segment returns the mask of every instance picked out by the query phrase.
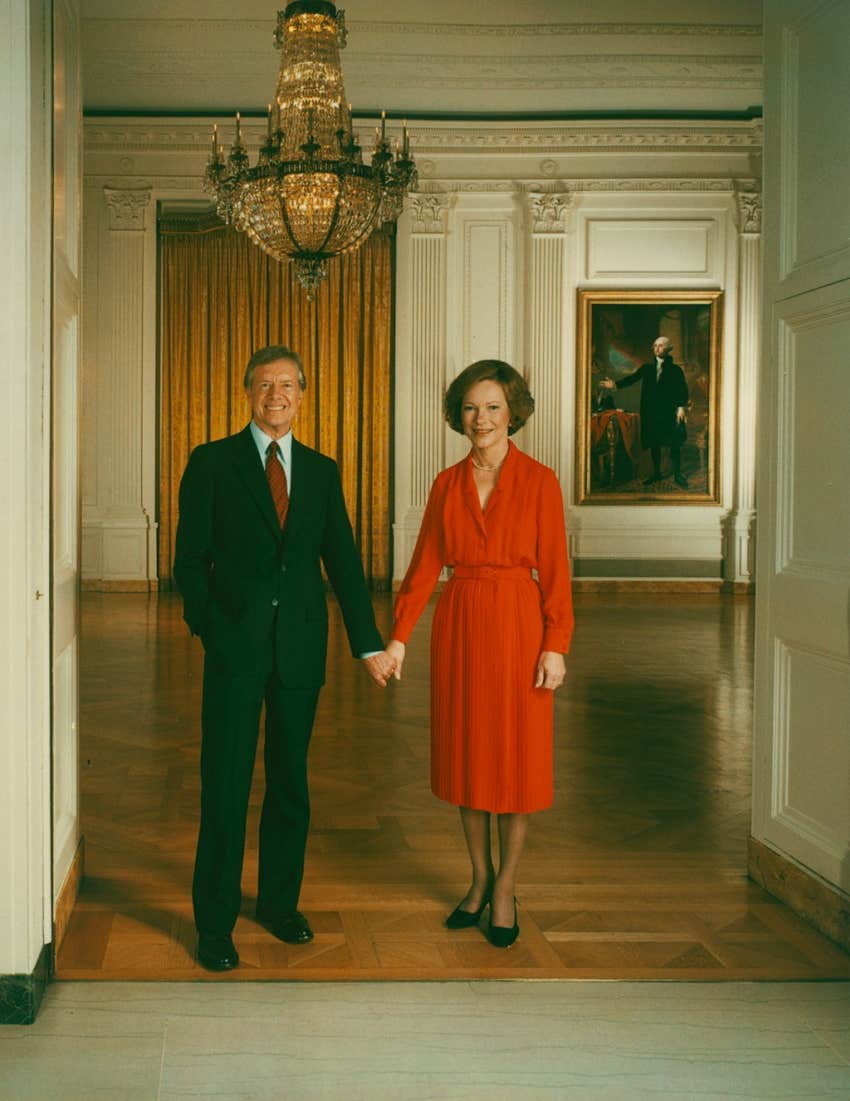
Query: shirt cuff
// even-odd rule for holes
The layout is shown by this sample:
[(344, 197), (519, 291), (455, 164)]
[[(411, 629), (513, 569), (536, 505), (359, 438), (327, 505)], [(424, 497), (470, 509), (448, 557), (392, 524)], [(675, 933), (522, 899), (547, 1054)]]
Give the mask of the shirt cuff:
[(362, 653), (358, 655), (358, 660), (364, 660), (383, 652), (379, 650)]

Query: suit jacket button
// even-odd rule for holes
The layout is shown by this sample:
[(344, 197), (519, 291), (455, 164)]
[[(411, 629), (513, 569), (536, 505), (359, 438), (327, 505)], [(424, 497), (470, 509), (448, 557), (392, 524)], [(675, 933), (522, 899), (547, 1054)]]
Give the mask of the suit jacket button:
[(284, 563), (282, 566), (281, 564), (281, 572), (284, 573), (287, 571), (287, 567)]
[(272, 599), (271, 604), (273, 607), (277, 607), (279, 604), (279, 599), (275, 597), (275, 598)]

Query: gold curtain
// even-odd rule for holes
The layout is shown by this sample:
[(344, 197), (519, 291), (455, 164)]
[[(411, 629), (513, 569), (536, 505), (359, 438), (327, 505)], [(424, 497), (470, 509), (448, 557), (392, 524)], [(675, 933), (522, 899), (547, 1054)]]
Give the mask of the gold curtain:
[(249, 423), (249, 410), (243, 390), (244, 369), (253, 350), (269, 344), (286, 344), (302, 357), (308, 386), (293, 429), (300, 441), (336, 459), (339, 465), (345, 497), (368, 582), (381, 589), (391, 580), (390, 535), (391, 362), (393, 241), (389, 233), (376, 233), (356, 252), (331, 261), (329, 275), (311, 304), (296, 281), (290, 265), (277, 263), (242, 235), (206, 216), (192, 220), (182, 217), (160, 221), (161, 305), (161, 394), (159, 576), (161, 584), (171, 578), (178, 509), (179, 483), (191, 450), (200, 443), (234, 433)]

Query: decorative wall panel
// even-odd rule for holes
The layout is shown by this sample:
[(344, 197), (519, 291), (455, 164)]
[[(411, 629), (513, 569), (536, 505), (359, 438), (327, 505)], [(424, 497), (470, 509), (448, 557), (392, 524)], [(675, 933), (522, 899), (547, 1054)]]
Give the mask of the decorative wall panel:
[(660, 219), (655, 222), (612, 220), (588, 220), (586, 279), (593, 280), (610, 278), (625, 279), (651, 274), (652, 279), (674, 276), (678, 285), (682, 278), (710, 279), (714, 269), (712, 246), (714, 223), (691, 220), (676, 222)]

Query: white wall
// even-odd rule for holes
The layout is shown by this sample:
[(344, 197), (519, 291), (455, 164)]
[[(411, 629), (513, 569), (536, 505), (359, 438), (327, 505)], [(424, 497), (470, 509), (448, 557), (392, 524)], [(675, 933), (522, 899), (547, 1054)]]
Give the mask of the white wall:
[[(396, 351), (394, 552), (396, 577), (402, 575), (412, 549), (428, 487), (436, 471), (462, 454), (462, 441), (442, 426), (439, 405), (445, 383), (471, 360), (490, 353), (531, 367), (539, 410), (518, 442), (559, 471), (567, 501), (574, 556), (628, 563), (628, 573), (641, 575), (633, 560), (677, 562), (677, 576), (710, 568), (743, 585), (752, 579), (754, 380), (756, 357), (758, 238), (758, 166), (762, 130), (759, 122), (602, 122), (554, 124), (418, 124), (411, 137), (420, 172), (420, 187), (399, 222)], [(139, 120), (91, 120), (86, 124), (84, 302), (83, 578), (119, 585), (156, 579), (156, 204), (160, 199), (198, 201), (211, 122)], [(577, 286), (721, 288), (726, 296), (723, 357), (721, 505), (682, 507), (574, 507), (575, 290)], [(609, 232), (603, 272), (591, 228), (602, 221), (630, 228), (628, 248)], [(641, 237), (654, 242), (659, 225), (667, 227), (664, 248), (640, 249)], [(256, 150), (264, 131), (260, 122), (246, 126), (248, 144)], [(652, 269), (634, 265), (634, 256), (652, 251)]]
[(4, 149), (0, 183), (0, 330), (3, 340), (0, 398), (5, 413), (0, 430), (0, 976), (32, 973), (43, 947), (50, 939), (50, 750), (49, 723), (50, 675), (49, 440), (50, 338), (50, 101), (50, 4), (34, 0), (0, 7), (0, 67), (3, 109), (0, 113), (0, 148)]

